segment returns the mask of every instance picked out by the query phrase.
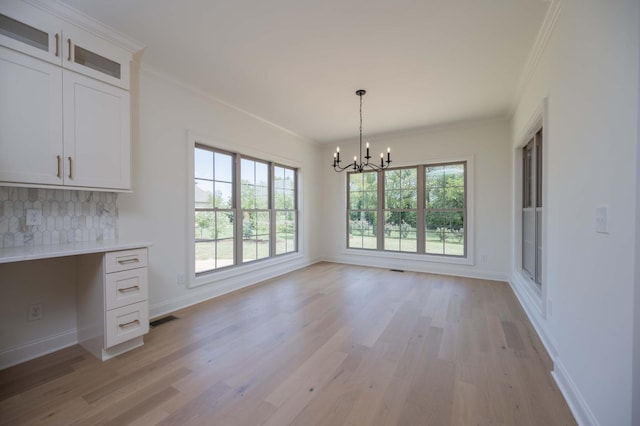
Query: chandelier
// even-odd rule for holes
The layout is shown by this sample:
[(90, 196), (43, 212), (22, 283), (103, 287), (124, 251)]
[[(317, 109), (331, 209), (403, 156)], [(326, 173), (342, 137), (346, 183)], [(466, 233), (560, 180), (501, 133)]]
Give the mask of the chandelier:
[(368, 161), (371, 160), (369, 143), (366, 141), (366, 154), (363, 162), (362, 151), (362, 96), (366, 94), (366, 90), (360, 89), (355, 92), (360, 98), (360, 118), (359, 141), (359, 157), (355, 156), (354, 157), (353, 163), (348, 163), (343, 167), (339, 164), (341, 163), (340, 154), (340, 150), (339, 146), (333, 156), (333, 167), (336, 172), (341, 172), (349, 169), (361, 173), (367, 168), (378, 171), (388, 168), (391, 161), (390, 148), (387, 148), (387, 157), (385, 162), (383, 153), (380, 154), (380, 165)]

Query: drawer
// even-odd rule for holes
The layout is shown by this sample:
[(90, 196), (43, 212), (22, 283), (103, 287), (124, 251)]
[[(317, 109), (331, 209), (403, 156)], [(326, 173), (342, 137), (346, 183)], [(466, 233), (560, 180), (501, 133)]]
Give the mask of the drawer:
[(106, 322), (105, 327), (106, 331), (105, 342), (105, 347), (111, 347), (136, 337), (144, 335), (149, 331), (148, 314), (148, 306), (146, 301), (111, 310), (106, 312)]
[(139, 268), (135, 269), (106, 274), (105, 292), (106, 300), (106, 309), (108, 310), (117, 308), (146, 300), (148, 297), (148, 268)]
[(147, 266), (147, 248), (142, 248), (140, 249), (126, 250), (114, 252), (107, 252), (105, 255), (105, 265), (106, 273), (109, 273), (138, 268), (145, 267)]

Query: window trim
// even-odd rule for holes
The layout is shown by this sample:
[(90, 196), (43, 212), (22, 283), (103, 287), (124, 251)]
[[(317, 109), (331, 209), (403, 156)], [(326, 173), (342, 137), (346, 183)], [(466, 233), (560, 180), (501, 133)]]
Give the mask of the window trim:
[[(549, 129), (548, 118), (548, 99), (546, 96), (531, 114), (530, 118), (517, 137), (512, 153), (513, 175), (513, 247), (511, 260), (512, 264), (511, 268), (513, 280), (522, 291), (527, 300), (545, 320), (548, 316), (548, 302), (547, 267), (548, 263), (547, 230), (547, 211), (548, 201), (547, 196), (549, 139), (548, 134)], [(542, 138), (544, 146), (542, 150), (542, 223), (541, 227), (542, 239), (542, 255), (541, 286), (534, 283), (522, 268), (522, 251), (523, 237), (522, 233), (523, 179), (522, 150), (540, 129), (542, 127)]]
[[(244, 147), (238, 150), (239, 144), (220, 141), (216, 141), (191, 131), (187, 131), (187, 168), (187, 179), (185, 180), (187, 197), (186, 210), (186, 251), (185, 268), (188, 277), (186, 287), (193, 288), (218, 282), (262, 269), (266, 267), (273, 267), (302, 259), (305, 255), (302, 242), (304, 237), (303, 232), (303, 178), (302, 163), (268, 153)], [(216, 151), (239, 156), (238, 158), (256, 159), (270, 164), (270, 177), (273, 165), (295, 170), (295, 181), (296, 189), (295, 193), (296, 211), (296, 251), (267, 257), (253, 261), (233, 265), (196, 274), (195, 269), (195, 235), (193, 231), (195, 227), (194, 207), (195, 199), (194, 185), (189, 184), (193, 181), (194, 173), (194, 151), (197, 145), (210, 148)], [(238, 209), (240, 201), (235, 196), (234, 203), (234, 209)], [(236, 167), (236, 175), (241, 171)], [(270, 197), (270, 207), (273, 202)]]
[[(425, 167), (442, 164), (466, 162), (465, 178), (466, 191), (466, 215), (465, 220), (466, 256), (454, 256), (437, 254), (406, 252), (386, 250), (353, 248), (348, 247), (349, 204), (345, 205), (345, 225), (344, 248), (341, 254), (348, 255), (365, 256), (377, 258), (390, 258), (402, 260), (413, 260), (423, 262), (428, 262), (475, 266), (475, 243), (474, 239), (475, 231), (475, 205), (474, 201), (475, 191), (474, 185), (475, 177), (475, 154), (464, 156), (432, 158), (414, 163), (396, 162), (394, 169), (408, 168), (421, 166)], [(343, 188), (347, 189), (347, 194), (344, 199), (348, 203), (348, 173), (343, 181)]]

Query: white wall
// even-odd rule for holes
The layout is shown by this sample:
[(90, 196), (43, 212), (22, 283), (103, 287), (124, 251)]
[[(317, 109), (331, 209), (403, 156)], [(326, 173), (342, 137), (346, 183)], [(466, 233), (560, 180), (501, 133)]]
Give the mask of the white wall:
[[(75, 287), (76, 283), (75, 258), (71, 257), (58, 258), (5, 264), (0, 264), (0, 369), (70, 345), (77, 342), (75, 301), (76, 297)], [(42, 304), (43, 319), (35, 321), (27, 321), (29, 305), (36, 303)]]
[[(153, 244), (150, 249), (150, 312), (152, 317), (239, 288), (311, 263), (318, 257), (318, 250), (314, 242), (318, 237), (318, 229), (312, 225), (317, 218), (315, 191), (319, 186), (315, 161), (317, 148), (310, 142), (228, 106), (143, 67), (135, 84), (139, 94), (138, 107), (134, 113), (134, 142), (133, 177), (134, 193), (119, 196), (120, 238), (148, 241)], [(300, 228), (301, 254), (297, 259), (277, 265), (270, 265), (268, 261), (255, 264), (244, 269), (250, 271), (230, 278), (218, 279), (212, 284), (190, 289), (177, 284), (177, 273), (187, 274), (187, 232), (187, 216), (193, 212), (187, 202), (187, 189), (193, 179), (187, 175), (187, 135), (189, 131), (202, 136), (214, 144), (218, 142), (227, 149), (264, 159), (287, 161), (301, 168), (302, 189), (301, 218)]]
[[(342, 158), (351, 159), (358, 149), (358, 141), (340, 141), (323, 146), (321, 157), (324, 186), (324, 199), (327, 207), (323, 213), (323, 225), (327, 231), (322, 234), (323, 252), (327, 260), (373, 266), (502, 280), (507, 279), (509, 242), (510, 202), (509, 122), (505, 120), (495, 120), (422, 129), (403, 133), (380, 135), (364, 135), (371, 144), (373, 153), (378, 153), (388, 146), (392, 147), (392, 158), (394, 166), (423, 164), (465, 158), (470, 158), (473, 163), (473, 176), (468, 177), (473, 180), (474, 204), (473, 264), (469, 265), (431, 261), (420, 255), (394, 254), (386, 252), (381, 256), (361, 250), (346, 250), (346, 172), (336, 174), (330, 166), (336, 146), (340, 145)], [(482, 256), (486, 256), (486, 262), (481, 262)]]
[[(639, 259), (635, 243), (637, 162), (636, 149), (638, 141), (638, 77), (639, 3), (635, 0), (563, 0), (559, 20), (538, 66), (519, 100), (512, 127), (513, 153), (521, 141), (527, 126), (544, 97), (548, 97), (548, 115), (546, 149), (546, 244), (547, 252), (546, 281), (548, 301), (554, 306), (545, 319), (523, 299), (534, 322), (554, 347), (554, 374), (579, 421), (585, 424), (631, 425), (632, 350), (634, 265)], [(611, 233), (606, 234), (595, 233), (595, 208), (601, 205), (609, 205)], [(513, 261), (512, 279), (518, 289), (519, 262)], [(514, 188), (518, 188), (518, 179), (513, 175)]]

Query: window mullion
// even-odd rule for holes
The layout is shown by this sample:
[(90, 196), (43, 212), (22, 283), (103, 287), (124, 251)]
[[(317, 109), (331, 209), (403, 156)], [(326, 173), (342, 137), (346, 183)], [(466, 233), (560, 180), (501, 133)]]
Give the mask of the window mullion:
[(239, 265), (242, 263), (243, 255), (242, 257), (243, 249), (242, 228), (243, 220), (242, 216), (241, 193), (241, 178), (240, 155), (234, 153), (234, 180), (233, 184), (234, 200), (233, 200), (235, 212), (234, 234), (234, 238), (236, 242), (234, 246), (235, 250), (234, 257), (234, 265)]
[(425, 214), (426, 200), (425, 193), (426, 183), (425, 174), (426, 168), (421, 164), (417, 169), (417, 200), (416, 225), (417, 253), (425, 253), (426, 249), (425, 234), (426, 236), (425, 227)]
[(377, 240), (377, 250), (381, 251), (384, 250), (384, 238), (385, 216), (385, 195), (384, 191), (385, 171), (383, 170), (378, 172), (377, 181), (377, 199), (378, 201), (376, 206), (377, 210), (377, 230), (376, 234)]

